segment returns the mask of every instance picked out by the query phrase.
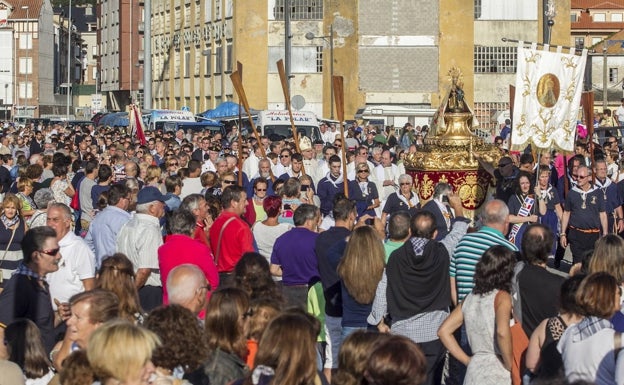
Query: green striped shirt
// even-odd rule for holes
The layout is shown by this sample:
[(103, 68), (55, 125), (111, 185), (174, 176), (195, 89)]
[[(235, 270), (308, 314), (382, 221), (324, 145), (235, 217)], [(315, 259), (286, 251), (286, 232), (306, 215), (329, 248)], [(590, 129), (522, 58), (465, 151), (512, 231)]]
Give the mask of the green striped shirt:
[(507, 247), (514, 251), (518, 251), (517, 247), (506, 239), (501, 232), (491, 227), (484, 226), (477, 232), (471, 233), (464, 235), (457, 245), (451, 258), (450, 265), (450, 276), (455, 278), (458, 297), (458, 301), (462, 301), (472, 290), (474, 286), (474, 277), (476, 265), (485, 251), (495, 245), (502, 245)]

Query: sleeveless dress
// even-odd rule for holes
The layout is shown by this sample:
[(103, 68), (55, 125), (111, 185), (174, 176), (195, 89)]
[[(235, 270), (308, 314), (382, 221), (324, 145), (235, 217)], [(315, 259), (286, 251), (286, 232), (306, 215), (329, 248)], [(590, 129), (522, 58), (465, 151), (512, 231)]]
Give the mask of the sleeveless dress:
[(473, 353), (467, 369), (464, 385), (496, 385), (511, 384), (511, 373), (503, 366), (496, 340), (494, 302), (498, 289), (484, 295), (469, 294), (465, 299), (462, 306), (462, 311), (469, 343)]

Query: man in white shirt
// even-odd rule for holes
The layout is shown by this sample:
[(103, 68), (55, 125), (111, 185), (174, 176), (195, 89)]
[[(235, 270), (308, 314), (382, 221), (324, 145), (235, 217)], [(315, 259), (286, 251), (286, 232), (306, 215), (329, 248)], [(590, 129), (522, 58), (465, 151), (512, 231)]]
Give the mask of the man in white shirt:
[[(615, 111), (614, 115), (616, 119), (616, 122), (618, 126), (624, 126), (624, 98), (621, 99), (621, 104)], [(620, 137), (624, 136), (622, 132), (622, 129), (619, 129), (620, 133)]]
[(148, 186), (138, 192), (136, 212), (120, 231), (117, 238), (117, 251), (125, 254), (133, 264), (135, 272), (135, 285), (139, 291), (139, 297), (142, 308), (147, 312), (162, 304), (162, 286), (158, 261), (158, 249), (163, 243), (159, 220), (164, 214), (164, 196), (156, 187)]
[(180, 199), (184, 199), (188, 195), (196, 193), (200, 193), (203, 187), (201, 183), (200, 176), (202, 172), (201, 168), (201, 164), (199, 161), (192, 159), (194, 160), (189, 161), (187, 168), (189, 173), (188, 177), (183, 180), (183, 184), (180, 195)]
[(47, 279), (54, 308), (59, 304), (68, 302), (72, 296), (83, 291), (92, 290), (95, 286), (95, 256), (85, 241), (71, 230), (73, 216), (69, 207), (64, 204), (55, 202), (49, 204), (47, 212), (47, 225), (55, 230), (60, 249), (61, 257), (58, 270), (47, 275)]

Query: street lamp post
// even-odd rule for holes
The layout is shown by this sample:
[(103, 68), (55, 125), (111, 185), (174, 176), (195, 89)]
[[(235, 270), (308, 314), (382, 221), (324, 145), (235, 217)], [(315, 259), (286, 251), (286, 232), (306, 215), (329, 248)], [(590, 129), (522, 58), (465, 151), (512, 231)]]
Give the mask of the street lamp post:
[(67, 46), (68, 44), (67, 53), (67, 96), (66, 117), (66, 121), (69, 122), (70, 110), (71, 98), (70, 100), (71, 84), (71, 44), (72, 22), (71, 18), (72, 12), (72, 2), (73, 1), (69, 0), (68, 10), (69, 8), (68, 17), (68, 35)]
[(329, 80), (330, 88), (330, 99), (331, 103), (330, 110), (330, 117), (333, 121), (334, 117), (334, 93), (332, 84), (334, 73), (334, 39), (333, 24), (330, 24), (330, 34), (323, 36), (316, 36), (311, 32), (306, 33), (305, 38), (311, 40), (319, 38), (329, 42), (330, 48), (330, 82)]
[[(32, 44), (32, 35), (26, 39), (26, 47), (29, 56), (26, 57), (25, 64), (25, 107), (24, 107), (27, 112), (29, 104), (28, 91), (28, 76), (29, 68), (28, 63), (29, 65), (30, 48), (28, 40), (30, 40), (30, 44)], [(29, 36), (28, 34), (31, 33), (29, 26), (29, 6), (22, 6), (21, 8), (26, 10), (26, 16), (27, 36)], [(31, 61), (32, 64), (32, 58)]]

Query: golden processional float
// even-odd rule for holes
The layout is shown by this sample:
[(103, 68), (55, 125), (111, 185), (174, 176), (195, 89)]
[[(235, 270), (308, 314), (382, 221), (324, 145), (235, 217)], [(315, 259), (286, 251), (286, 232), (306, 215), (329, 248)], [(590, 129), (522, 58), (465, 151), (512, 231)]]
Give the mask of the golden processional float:
[(459, 68), (453, 66), (448, 73), (451, 86), (445, 98), (435, 114), (428, 134), (424, 141), (424, 146), (415, 153), (406, 155), (405, 164), (407, 173), (411, 175), (414, 181), (414, 187), (421, 201), (425, 201), (432, 198), (435, 185), (440, 182), (448, 183), (453, 187), (453, 191), (460, 197), (466, 216), (474, 218), (475, 214), (484, 202), (493, 178), (486, 170), (481, 167), (478, 160), (496, 165), (501, 155), (499, 149), (474, 133), (479, 124), (464, 98), (462, 75)]

